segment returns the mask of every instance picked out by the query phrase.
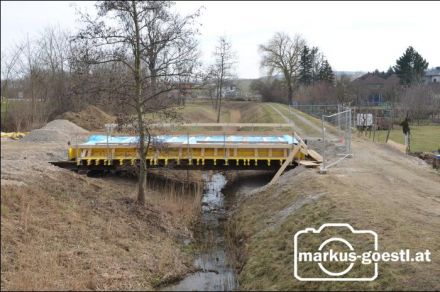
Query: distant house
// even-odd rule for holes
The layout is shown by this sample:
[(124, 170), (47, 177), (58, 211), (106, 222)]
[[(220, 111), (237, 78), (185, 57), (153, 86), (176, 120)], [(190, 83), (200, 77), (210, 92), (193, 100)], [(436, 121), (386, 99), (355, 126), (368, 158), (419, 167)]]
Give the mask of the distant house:
[[(239, 90), (237, 86), (233, 81), (225, 80), (223, 85), (222, 88), (221, 93), (222, 97), (227, 98), (237, 98), (239, 95)], [(217, 88), (215, 91), (215, 96), (217, 93)]]
[(359, 94), (360, 98), (358, 101), (359, 104), (376, 106), (382, 104), (385, 100), (385, 94), (388, 89), (399, 84), (399, 77), (395, 74), (390, 75), (387, 79), (383, 78), (372, 73), (367, 73), (356, 79), (352, 83), (356, 88)]
[(426, 84), (436, 83), (440, 83), (440, 67), (436, 67), (425, 71), (424, 77), (423, 78), (423, 82)]
[(232, 83), (228, 83), (227, 85), (226, 83), (222, 90), (223, 92), (223, 96), (227, 98), (236, 98), (238, 95), (238, 89), (236, 85)]

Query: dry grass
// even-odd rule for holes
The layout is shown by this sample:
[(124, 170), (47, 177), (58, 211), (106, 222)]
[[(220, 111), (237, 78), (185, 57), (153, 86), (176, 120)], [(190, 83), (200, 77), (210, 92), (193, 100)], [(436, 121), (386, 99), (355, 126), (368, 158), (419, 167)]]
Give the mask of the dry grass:
[(190, 256), (182, 251), (183, 240), (193, 238), (189, 227), (198, 213), (196, 201), (200, 199), (199, 193), (190, 193), (182, 198), (166, 189), (148, 190), (146, 206), (140, 207), (134, 202), (136, 188), (133, 182), (115, 179), (107, 180), (90, 178), (51, 166), (46, 161), (45, 151), (52, 151), (43, 144), (35, 146), (29, 143), (9, 142), (2, 144), (1, 195), (1, 288), (8, 290), (66, 290), (151, 289), (158, 284), (181, 277), (192, 269)]
[[(221, 118), (221, 122), (263, 123), (284, 123), (284, 119), (271, 109), (266, 103), (258, 102), (232, 101), (222, 101)], [(181, 111), (182, 114), (185, 121), (192, 122), (216, 122), (217, 112), (214, 110), (210, 101), (206, 100), (198, 100), (196, 101), (188, 102)]]
[(168, 181), (165, 186), (157, 187), (153, 187), (157, 190), (150, 198), (151, 203), (162, 208), (164, 210), (169, 213), (171, 217), (176, 219), (181, 222), (183, 222), (185, 226), (193, 226), (199, 219), (201, 212), (201, 201), (203, 193), (203, 188), (202, 184), (198, 183), (193, 186), (189, 187), (179, 182), (173, 181)]
[[(278, 183), (246, 196), (239, 204), (239, 208), (234, 216), (232, 232), (235, 236), (242, 270), (239, 275), (240, 288), (246, 290), (425, 290), (439, 290), (440, 263), (434, 259), (440, 256), (440, 219), (439, 175), (418, 159), (402, 155), (388, 148), (357, 140), (353, 145), (355, 157), (334, 168), (326, 175), (320, 175), (313, 171), (307, 171), (294, 175), (291, 171), (280, 178)], [(370, 229), (376, 231), (379, 237), (379, 247), (381, 251), (394, 251), (407, 248), (417, 251), (432, 250), (433, 263), (391, 263), (379, 265), (379, 278), (372, 282), (355, 283), (345, 282), (300, 282), (293, 277), (293, 234), (307, 227), (316, 227), (329, 222), (349, 223), (357, 229)], [(314, 241), (305, 241), (306, 246), (311, 246)]]

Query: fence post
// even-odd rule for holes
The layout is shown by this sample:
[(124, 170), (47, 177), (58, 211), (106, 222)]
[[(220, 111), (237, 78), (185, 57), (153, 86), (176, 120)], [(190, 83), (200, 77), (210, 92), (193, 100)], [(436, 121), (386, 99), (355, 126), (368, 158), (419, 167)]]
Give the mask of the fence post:
[(320, 171), (321, 173), (325, 173), (326, 171), (325, 162), (326, 164), (326, 152), (325, 134), (325, 130), (324, 121), (325, 117), (326, 116), (322, 115), (322, 130), (323, 146), (322, 155), (323, 159), (322, 164)]
[[(338, 126), (338, 130), (341, 130), (341, 122), (340, 115), (338, 115)], [(337, 110), (338, 114), (341, 112), (341, 106), (339, 103), (337, 106)]]
[(351, 145), (351, 141), (352, 137), (351, 132), (352, 128), (351, 127), (352, 119), (352, 115), (351, 108), (346, 108), (349, 110), (348, 115), (349, 120), (348, 127), (348, 150), (347, 154), (352, 154)]
[(76, 162), (78, 166), (79, 164), (80, 159), (79, 154), (78, 139), (78, 137), (77, 133), (75, 138), (76, 142)]

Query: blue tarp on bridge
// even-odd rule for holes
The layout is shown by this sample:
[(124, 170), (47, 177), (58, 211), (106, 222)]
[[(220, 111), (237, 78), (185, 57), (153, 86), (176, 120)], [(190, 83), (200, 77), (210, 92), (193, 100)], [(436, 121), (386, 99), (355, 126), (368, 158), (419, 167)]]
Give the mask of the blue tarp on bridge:
[[(155, 136), (152, 140), (153, 142), (165, 143), (192, 144), (204, 144), (208, 143), (219, 144), (225, 143), (232, 144), (230, 143), (243, 144), (297, 144), (298, 142), (295, 138), (290, 135), (275, 135), (271, 136), (267, 135), (263, 136), (251, 136), (229, 135), (198, 135), (194, 136), (180, 135), (163, 135), (159, 136)], [(108, 138), (108, 144), (136, 144), (138, 141), (138, 137), (134, 136), (114, 136)], [(82, 145), (90, 145), (107, 144), (107, 135), (93, 135), (88, 138), (88, 141)]]

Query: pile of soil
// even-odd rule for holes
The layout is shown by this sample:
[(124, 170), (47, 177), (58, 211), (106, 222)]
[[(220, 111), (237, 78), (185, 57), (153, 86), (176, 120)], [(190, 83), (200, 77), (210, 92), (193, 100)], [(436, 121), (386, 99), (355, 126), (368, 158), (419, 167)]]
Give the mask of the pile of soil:
[(88, 130), (103, 130), (105, 124), (110, 123), (114, 123), (116, 119), (115, 117), (108, 114), (103, 111), (96, 106), (90, 105), (83, 110), (79, 112), (72, 112), (68, 111), (59, 116), (59, 118), (68, 120)]
[(55, 120), (50, 122), (45, 126), (43, 128), (34, 130), (32, 131), (22, 139), (19, 141), (26, 142), (58, 142), (65, 143), (73, 138), (78, 135), (84, 135), (90, 132), (67, 120)]
[(411, 155), (419, 158), (423, 160), (428, 163), (428, 164), (433, 166), (433, 168), (438, 169), (440, 169), (440, 162), (438, 158), (437, 160), (436, 154), (432, 153), (424, 152), (413, 152), (415, 153), (411, 153)]

